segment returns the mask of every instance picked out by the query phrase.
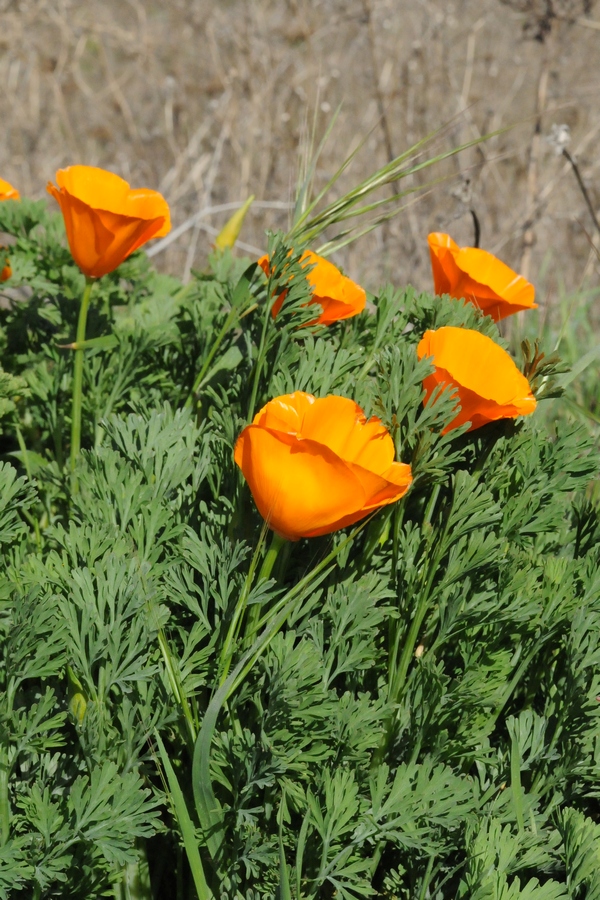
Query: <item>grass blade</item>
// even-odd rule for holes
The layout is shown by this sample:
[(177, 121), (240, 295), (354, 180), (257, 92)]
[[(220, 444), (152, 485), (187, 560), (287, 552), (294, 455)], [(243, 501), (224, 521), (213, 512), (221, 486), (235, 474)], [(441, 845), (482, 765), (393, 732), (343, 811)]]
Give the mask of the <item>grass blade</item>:
[(183, 839), (185, 850), (199, 900), (213, 900), (213, 895), (206, 882), (197, 844), (195, 829), (189, 814), (186, 803), (174, 770), (159, 734), (155, 731), (155, 738), (167, 779), (175, 813)]

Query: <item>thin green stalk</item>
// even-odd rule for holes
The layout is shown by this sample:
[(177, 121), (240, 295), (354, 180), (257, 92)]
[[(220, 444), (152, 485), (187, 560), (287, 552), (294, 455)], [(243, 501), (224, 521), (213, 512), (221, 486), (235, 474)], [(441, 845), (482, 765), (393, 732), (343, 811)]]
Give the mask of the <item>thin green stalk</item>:
[(211, 364), (223, 340), (241, 313), (241, 308), (249, 296), (252, 297), (252, 283), (257, 270), (257, 264), (253, 262), (243, 273), (233, 291), (230, 311), (207, 356), (195, 380), (192, 392), (184, 405), (188, 408), (193, 405), (195, 399), (209, 370)]
[(195, 829), (188, 810), (186, 802), (175, 772), (160, 736), (156, 730), (155, 736), (162, 764), (167, 778), (169, 789), (169, 798), (181, 832), (187, 857), (197, 894), (198, 900), (213, 900), (213, 895), (207, 884), (199, 852)]
[[(17, 438), (28, 478), (29, 482), (33, 482), (33, 478), (32, 473), (29, 456), (21, 431), (18, 424), (16, 424), (16, 430)], [(24, 510), (27, 519), (33, 527), (35, 532), (38, 549), (41, 553), (42, 547), (41, 536), (39, 524), (38, 520), (33, 516), (29, 514)]]
[(249, 569), (228, 630), (220, 656), (221, 684), (226, 680), (232, 662), (234, 645), (238, 635), (240, 626), (246, 607), (258, 561), (266, 537), (267, 527), (265, 523), (250, 564)]
[[(254, 371), (254, 377), (247, 418), (249, 422), (253, 419), (260, 378), (266, 354), (265, 353), (266, 338), (269, 325), (269, 320), (271, 317), (270, 311), (272, 302), (267, 302), (265, 309), (261, 338)], [(271, 281), (269, 278), (269, 292)]]
[[(388, 699), (393, 708), (399, 704), (406, 681), (410, 664), (413, 657), (417, 640), (429, 606), (434, 579), (444, 552), (447, 534), (447, 520), (442, 534), (438, 537), (436, 549), (425, 568), (425, 574), (416, 608), (402, 650), (398, 664), (396, 662), (398, 646), (390, 647)], [(372, 765), (376, 768), (383, 762), (392, 739), (394, 728), (395, 711), (388, 720), (382, 741), (374, 755)], [(429, 528), (424, 556), (426, 562), (430, 553), (435, 532), (429, 523), (441, 488), (437, 484), (432, 493), (425, 515), (423, 525)]]
[(183, 689), (172, 661), (170, 649), (164, 632), (161, 627), (158, 633), (158, 640), (172, 692), (182, 711), (186, 722), (191, 740), (192, 748), (197, 738), (197, 727), (186, 695)]
[(0, 763), (0, 846), (4, 846), (8, 842), (10, 834), (10, 811), (8, 791), (9, 765), (3, 753), (3, 757)]
[(201, 368), (195, 381), (192, 391), (187, 400), (185, 406), (189, 408), (193, 403), (198, 394), (204, 378), (207, 373), (211, 363), (221, 344), (234, 322), (239, 313), (238, 308), (232, 308), (229, 313), (204, 363)]
[(520, 775), (521, 763), (521, 757), (518, 739), (516, 733), (512, 733), (511, 742), (510, 767), (511, 773), (511, 783), (513, 799), (518, 828), (520, 832), (524, 831), (524, 793)]
[(330, 565), (349, 542), (353, 541), (370, 519), (366, 519), (359, 525), (276, 604), (268, 611), (264, 630), (256, 639), (254, 643), (244, 654), (214, 694), (205, 713), (194, 751), (192, 770), (192, 782), (196, 807), (201, 825), (207, 835), (206, 844), (213, 861), (217, 866), (224, 834), (222, 808), (213, 791), (210, 761), (211, 742), (221, 709), (246, 678), (254, 665), (292, 614), (309, 593), (314, 592), (330, 572)]
[(152, 893), (147, 853), (145, 843), (138, 840), (136, 846), (138, 853), (138, 858), (133, 862), (125, 863), (121, 870), (119, 878), (115, 886), (115, 900), (152, 900)]
[[(274, 532), (273, 533), (271, 544), (265, 557), (259, 573), (257, 584), (261, 582), (269, 579), (274, 565), (282, 548), (286, 543), (286, 539)], [(252, 641), (252, 635), (256, 632), (260, 618), (260, 609), (258, 604), (254, 604), (250, 609), (248, 617), (247, 635)]]
[[(72, 408), (70, 465), (73, 472), (80, 451), (81, 439), (82, 396), (83, 384), (83, 371), (84, 349), (76, 349), (74, 353), (74, 362)], [(80, 306), (76, 337), (76, 343), (85, 342), (87, 317), (93, 280), (87, 278)]]

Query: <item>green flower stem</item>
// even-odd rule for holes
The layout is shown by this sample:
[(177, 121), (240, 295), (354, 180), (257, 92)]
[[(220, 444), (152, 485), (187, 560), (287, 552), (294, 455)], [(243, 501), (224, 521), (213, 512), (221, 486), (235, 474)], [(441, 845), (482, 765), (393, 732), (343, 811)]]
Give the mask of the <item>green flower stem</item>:
[(197, 737), (197, 726), (185, 692), (178, 676), (168, 642), (162, 628), (158, 631), (158, 641), (165, 665), (170, 686), (174, 697), (178, 703), (183, 714), (188, 729), (190, 746), (192, 749)]
[[(440, 490), (438, 484), (434, 489), (424, 517), (423, 527), (427, 529), (427, 540), (424, 555), (425, 559), (424, 576), (415, 611), (398, 662), (397, 657), (398, 646), (396, 642), (390, 647), (388, 700), (394, 710), (400, 702), (408, 674), (409, 667), (424, 620), (429, 607), (435, 576), (444, 553), (447, 534), (448, 518), (440, 536), (430, 523)], [(372, 766), (377, 769), (384, 760), (392, 740), (395, 726), (395, 712), (388, 718), (383, 738), (373, 757)], [(431, 554), (434, 539), (436, 543), (436, 550)]]
[[(262, 564), (259, 574), (257, 584), (270, 578), (272, 570), (281, 549), (286, 543), (286, 539), (274, 532), (273, 533), (271, 544)], [(260, 617), (260, 609), (258, 604), (254, 604), (249, 611), (248, 620), (247, 635), (250, 641), (257, 630)]]
[(4, 846), (8, 842), (10, 834), (10, 810), (8, 792), (9, 766), (4, 752), (0, 761), (0, 846)]
[[(70, 465), (73, 472), (80, 451), (81, 439), (82, 396), (83, 382), (83, 371), (84, 349), (76, 349), (74, 353), (74, 362), (72, 408), (71, 437)], [(85, 342), (87, 317), (93, 280), (86, 277), (86, 282), (80, 306), (76, 337), (76, 343)]]
[(232, 662), (234, 645), (237, 639), (242, 618), (244, 614), (259, 558), (264, 544), (267, 531), (266, 523), (263, 528), (251, 560), (248, 572), (230, 624), (220, 655), (220, 668), (221, 674), (220, 685), (226, 680)]
[(199, 393), (203, 380), (207, 373), (211, 363), (223, 340), (231, 328), (239, 314), (238, 308), (232, 307), (223, 326), (220, 331), (200, 370), (196, 379), (191, 393), (188, 398), (185, 405), (187, 409), (192, 406)]
[(270, 304), (267, 304), (259, 348), (254, 370), (254, 376), (251, 395), (247, 417), (248, 421), (252, 421), (254, 414), (260, 378), (266, 355), (265, 347), (266, 343), (266, 338), (268, 326), (268, 318), (270, 314), (269, 308)]
[(274, 532), (273, 533), (271, 544), (262, 564), (258, 579), (258, 583), (269, 578), (279, 553), (286, 542), (286, 538)]
[[(226, 680), (232, 661), (235, 643), (238, 637), (243, 616), (246, 609), (259, 553), (264, 541), (264, 534), (263, 532), (253, 558), (247, 577), (230, 625), (221, 654), (221, 685)], [(286, 539), (273, 532), (271, 544), (263, 561), (258, 577), (258, 583), (269, 578), (281, 548), (286, 544)], [(252, 635), (257, 629), (260, 616), (260, 611), (256, 603), (250, 611), (246, 636)]]
[(115, 900), (152, 900), (152, 894), (147, 853), (145, 843), (139, 838), (135, 843), (138, 854), (137, 860), (123, 864), (114, 888)]

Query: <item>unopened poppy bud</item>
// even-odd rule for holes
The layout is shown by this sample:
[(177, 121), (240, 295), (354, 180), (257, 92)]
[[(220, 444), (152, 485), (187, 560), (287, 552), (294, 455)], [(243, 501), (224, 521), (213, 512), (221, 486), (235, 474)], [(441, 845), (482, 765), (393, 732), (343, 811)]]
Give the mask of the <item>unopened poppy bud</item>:
[(238, 238), (246, 215), (254, 199), (254, 195), (251, 195), (245, 202), (231, 217), (220, 231), (215, 240), (215, 247), (220, 250), (228, 248), (233, 248)]

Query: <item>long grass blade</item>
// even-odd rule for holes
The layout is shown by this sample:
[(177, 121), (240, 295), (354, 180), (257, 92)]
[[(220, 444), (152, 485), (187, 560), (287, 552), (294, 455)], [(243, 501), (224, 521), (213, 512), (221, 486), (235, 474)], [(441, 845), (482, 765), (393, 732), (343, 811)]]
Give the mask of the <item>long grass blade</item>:
[(167, 779), (175, 813), (184, 842), (184, 846), (197, 894), (199, 900), (214, 900), (213, 895), (206, 882), (197, 843), (195, 831), (187, 806), (176, 775), (159, 734), (156, 731), (154, 736), (157, 744)]

